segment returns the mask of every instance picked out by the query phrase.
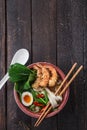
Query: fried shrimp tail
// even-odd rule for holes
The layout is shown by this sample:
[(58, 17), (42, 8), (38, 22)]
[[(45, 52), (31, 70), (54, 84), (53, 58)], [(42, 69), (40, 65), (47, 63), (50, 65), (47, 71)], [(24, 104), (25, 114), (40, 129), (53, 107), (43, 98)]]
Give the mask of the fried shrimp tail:
[(57, 81), (58, 77), (57, 73), (54, 67), (53, 67), (49, 65), (45, 65), (45, 69), (46, 67), (50, 72), (50, 76), (51, 74), (49, 81), (49, 85), (48, 83), (49, 87), (54, 87)]
[(42, 87), (47, 87), (48, 83), (49, 83), (49, 79), (50, 75), (48, 70), (43, 66), (40, 64), (37, 65), (42, 69), (42, 74), (41, 81), (39, 85)]

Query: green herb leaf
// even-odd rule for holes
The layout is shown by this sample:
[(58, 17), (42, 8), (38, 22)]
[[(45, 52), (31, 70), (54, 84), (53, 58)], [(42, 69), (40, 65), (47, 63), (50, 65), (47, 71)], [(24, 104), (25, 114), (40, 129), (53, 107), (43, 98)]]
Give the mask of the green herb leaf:
[(26, 82), (25, 82), (24, 86), (24, 90), (27, 90), (31, 88), (31, 87), (28, 81)]
[(30, 69), (25, 66), (18, 63), (14, 63), (16, 64), (11, 65), (8, 71), (10, 78), (11, 81), (15, 83), (16, 82), (26, 80), (28, 79), (30, 73), (34, 73), (33, 74), (35, 73)]
[(30, 90), (31, 89), (31, 85), (34, 81), (36, 79), (36, 75), (37, 75), (35, 70), (32, 70), (23, 65), (22, 65), (18, 63), (11, 65), (8, 72), (9, 72), (10, 79), (14, 84), (15, 82), (15, 89), (19, 94), (23, 94), (21, 93), (27, 90)]
[(24, 90), (24, 86), (25, 82), (19, 82), (15, 83), (15, 90), (21, 95), (22, 94)]
[(49, 100), (48, 98), (47, 91), (44, 89), (45, 98), (43, 99), (47, 102), (45, 103), (47, 104)]
[(31, 84), (33, 83), (36, 78), (36, 72), (32, 73), (31, 72), (28, 78), (27, 82), (25, 82), (24, 87), (25, 90), (27, 90), (31, 88)]

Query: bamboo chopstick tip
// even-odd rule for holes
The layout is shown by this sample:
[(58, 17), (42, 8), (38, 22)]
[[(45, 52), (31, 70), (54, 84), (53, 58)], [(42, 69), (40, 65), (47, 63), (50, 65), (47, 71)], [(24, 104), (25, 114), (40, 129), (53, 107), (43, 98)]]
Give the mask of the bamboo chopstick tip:
[(79, 68), (80, 72), (83, 68), (83, 65), (82, 64)]
[(83, 68), (83, 65), (79, 66), (82, 68)]
[(74, 64), (76, 67), (77, 63), (77, 62), (75, 62)]
[(36, 125), (33, 126), (36, 127)]
[(37, 121), (34, 125), (34, 127), (37, 127)]
[(39, 125), (40, 124), (36, 123), (35, 122), (34, 127), (38, 127)]

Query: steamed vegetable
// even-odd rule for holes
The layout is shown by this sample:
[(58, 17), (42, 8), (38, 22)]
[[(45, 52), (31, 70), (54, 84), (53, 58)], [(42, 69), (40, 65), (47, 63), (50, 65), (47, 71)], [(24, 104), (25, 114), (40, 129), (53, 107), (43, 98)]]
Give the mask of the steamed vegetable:
[(36, 77), (36, 72), (35, 71), (30, 69), (25, 66), (18, 63), (14, 63), (16, 64), (11, 65), (8, 71), (10, 78), (10, 79), (13, 83), (21, 81), (27, 81), (28, 80), (28, 76), (30, 81), (34, 81)]

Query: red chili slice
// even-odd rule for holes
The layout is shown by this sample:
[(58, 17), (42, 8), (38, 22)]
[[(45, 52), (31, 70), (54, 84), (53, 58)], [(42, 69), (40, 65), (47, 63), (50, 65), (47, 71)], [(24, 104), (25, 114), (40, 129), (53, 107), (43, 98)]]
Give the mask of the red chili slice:
[(36, 106), (42, 106), (43, 108), (44, 105), (40, 103), (39, 103), (36, 101), (35, 101), (32, 103)]
[(44, 98), (44, 94), (39, 94), (38, 93), (37, 98)]

